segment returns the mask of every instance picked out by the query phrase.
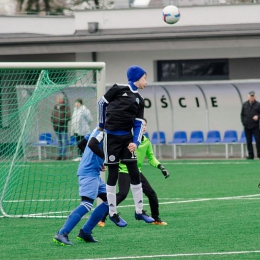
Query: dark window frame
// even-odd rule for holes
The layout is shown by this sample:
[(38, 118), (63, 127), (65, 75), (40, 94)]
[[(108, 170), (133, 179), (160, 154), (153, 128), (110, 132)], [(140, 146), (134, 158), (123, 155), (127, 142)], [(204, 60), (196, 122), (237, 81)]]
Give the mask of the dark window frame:
[[(194, 60), (160, 60), (156, 61), (157, 80), (158, 82), (177, 81), (187, 81), (198, 80), (196, 81), (203, 80), (225, 80), (229, 79), (229, 60), (227, 59), (199, 59)], [(226, 70), (227, 72), (222, 75), (204, 75), (200, 76), (198, 75), (192, 76), (182, 75), (183, 70), (182, 65), (183, 67), (183, 63), (193, 63), (194, 65), (203, 66), (203, 62), (206, 67), (205, 68), (205, 72), (207, 72), (207, 69), (210, 70), (210, 66), (211, 64), (211, 69), (219, 63), (224, 63), (222, 68), (224, 71), (224, 66), (227, 66)], [(168, 73), (163, 71), (163, 66), (171, 66), (171, 64), (175, 64), (176, 69), (175, 74), (175, 76), (173, 72), (167, 72), (172, 75), (167, 76), (163, 76), (163, 73)], [(207, 67), (207, 62), (209, 65), (208, 69)], [(201, 72), (203, 72), (202, 69)]]

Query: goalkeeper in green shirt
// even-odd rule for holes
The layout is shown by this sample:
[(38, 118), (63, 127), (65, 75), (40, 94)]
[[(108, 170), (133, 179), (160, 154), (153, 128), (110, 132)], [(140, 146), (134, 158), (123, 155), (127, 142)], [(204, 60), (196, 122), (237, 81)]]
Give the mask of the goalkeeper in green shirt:
[[(146, 156), (150, 165), (159, 169), (160, 169), (165, 178), (167, 178), (170, 176), (168, 172), (156, 158), (153, 152), (151, 141), (143, 134), (142, 140), (136, 151), (137, 160), (142, 186), (143, 192), (148, 198), (151, 211), (151, 216), (156, 220), (151, 224), (160, 225), (166, 225), (168, 224), (160, 219), (159, 214), (159, 205), (158, 198), (156, 193), (146, 178), (142, 173), (142, 165)], [(116, 195), (117, 205), (121, 203), (127, 196), (130, 188), (130, 177), (128, 173), (127, 168), (125, 164), (119, 163), (119, 176), (118, 181), (119, 191)], [(101, 227), (104, 227), (105, 225), (106, 216), (97, 224)], [(144, 118), (143, 133), (145, 135), (147, 122)]]

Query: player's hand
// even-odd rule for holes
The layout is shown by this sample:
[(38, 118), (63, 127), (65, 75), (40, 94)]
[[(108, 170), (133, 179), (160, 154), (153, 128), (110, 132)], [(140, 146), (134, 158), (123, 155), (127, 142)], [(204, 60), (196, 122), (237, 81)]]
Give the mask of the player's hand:
[(253, 118), (253, 120), (257, 121), (258, 120), (258, 116), (256, 114)]
[(134, 143), (130, 143), (128, 146), (128, 150), (132, 153), (137, 149), (137, 145)]
[(163, 165), (159, 164), (158, 167), (161, 171), (162, 173), (165, 177), (165, 179), (169, 177), (170, 175), (168, 171), (167, 171)]
[(106, 167), (107, 166), (103, 165), (101, 170), (102, 172), (106, 171)]

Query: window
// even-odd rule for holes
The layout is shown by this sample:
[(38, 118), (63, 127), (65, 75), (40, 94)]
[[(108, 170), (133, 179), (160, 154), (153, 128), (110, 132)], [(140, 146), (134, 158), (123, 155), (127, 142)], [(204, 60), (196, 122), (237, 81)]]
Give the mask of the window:
[(214, 80), (229, 79), (229, 68), (228, 59), (205, 60), (173, 60), (157, 61), (157, 81), (171, 81), (192, 80)]
[(157, 71), (158, 77), (157, 75), (158, 81), (167, 81), (176, 80), (177, 78), (177, 61), (158, 61), (157, 64)]

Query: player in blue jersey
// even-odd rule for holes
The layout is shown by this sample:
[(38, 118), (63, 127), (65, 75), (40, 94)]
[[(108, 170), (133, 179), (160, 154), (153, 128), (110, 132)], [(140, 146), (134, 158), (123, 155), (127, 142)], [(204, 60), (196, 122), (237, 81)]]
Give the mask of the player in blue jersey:
[(102, 148), (103, 132), (96, 128), (92, 132), (89, 138), (88, 144), (85, 149), (83, 155), (82, 159), (79, 165), (77, 173), (79, 185), (79, 195), (81, 198), (81, 202), (79, 206), (72, 211), (62, 228), (61, 228), (53, 238), (53, 241), (61, 245), (66, 245), (70, 246), (73, 245), (70, 241), (68, 237), (69, 234), (72, 230), (79, 222), (83, 216), (91, 210), (93, 205), (94, 200), (98, 197), (104, 201), (95, 209), (90, 218), (87, 225), (85, 224), (80, 231), (77, 238), (79, 240), (87, 242), (97, 242), (91, 234), (92, 229), (93, 229), (101, 218), (105, 215), (108, 210), (107, 197), (106, 190), (106, 186), (100, 176), (100, 171), (105, 170), (104, 161), (104, 154)]
[(108, 177), (106, 186), (109, 209), (109, 218), (117, 225), (127, 224), (118, 214), (116, 207), (116, 184), (118, 179), (119, 165), (120, 161), (127, 166), (131, 181), (131, 185), (130, 185), (135, 204), (135, 218), (150, 223), (154, 221), (154, 219), (148, 216), (143, 210), (143, 194), (139, 171), (137, 165), (137, 160), (135, 155), (135, 151), (141, 142), (142, 134), (142, 127), (144, 112), (144, 101), (142, 97), (138, 92), (139, 89), (143, 89), (147, 86), (146, 77), (146, 73), (140, 66), (131, 66), (127, 71), (128, 84), (116, 84), (111, 87), (98, 102), (99, 110), (99, 129), (104, 131), (104, 147), (105, 163), (108, 167)]

